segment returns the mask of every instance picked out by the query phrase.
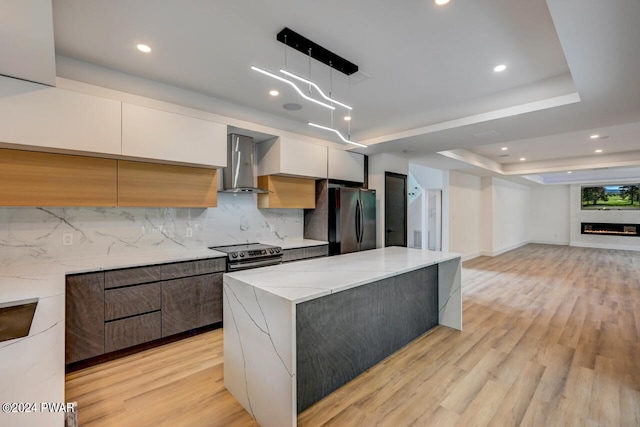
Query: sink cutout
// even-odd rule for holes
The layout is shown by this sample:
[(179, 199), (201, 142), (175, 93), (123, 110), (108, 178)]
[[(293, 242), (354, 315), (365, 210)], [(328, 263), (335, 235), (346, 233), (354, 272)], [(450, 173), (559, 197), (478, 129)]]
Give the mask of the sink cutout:
[(28, 299), (10, 302), (0, 303), (0, 342), (24, 337), (28, 336), (38, 302), (37, 298)]

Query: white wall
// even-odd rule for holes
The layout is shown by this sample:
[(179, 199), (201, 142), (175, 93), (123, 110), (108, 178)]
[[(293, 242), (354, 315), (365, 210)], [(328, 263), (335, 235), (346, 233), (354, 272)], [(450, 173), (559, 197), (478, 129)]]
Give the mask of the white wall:
[(463, 259), (470, 259), (479, 255), (494, 256), (523, 245), (530, 241), (529, 227), (530, 193), (529, 187), (494, 177), (479, 177), (451, 171), (449, 175), (449, 251), (463, 254)]
[(376, 205), (377, 229), (376, 236), (377, 248), (384, 247), (385, 226), (384, 222), (385, 178), (385, 171), (408, 175), (409, 169), (409, 165), (407, 159), (389, 154), (378, 154), (369, 156), (369, 189), (376, 189)]
[(492, 201), (493, 234), (491, 252), (489, 255), (494, 256), (527, 244), (530, 240), (530, 187), (499, 178), (491, 177), (493, 194)]
[(409, 192), (407, 212), (407, 241), (408, 247), (417, 248), (422, 248), (423, 244), (422, 240), (425, 232), (424, 224), (426, 220), (425, 203), (426, 191), (419, 186), (416, 190), (411, 184), (411, 180), (412, 176), (410, 172), (409, 177)]
[(443, 189), (443, 183), (444, 171), (420, 165), (414, 164), (409, 164), (409, 170), (410, 172), (421, 187), (425, 189)]
[(581, 222), (593, 222), (626, 223), (640, 224), (640, 210), (581, 210), (581, 185), (571, 185), (570, 192), (570, 246), (578, 246), (611, 249), (623, 249), (640, 251), (640, 238), (636, 237), (622, 236), (608, 236), (586, 235), (581, 234)]
[(545, 186), (541, 185), (532, 188), (530, 194), (530, 237), (532, 242), (538, 243), (564, 245), (568, 245), (570, 241), (570, 189), (569, 185), (555, 185)]
[(449, 177), (448, 193), (449, 225), (449, 251), (462, 254), (464, 260), (478, 256), (481, 251), (481, 245), (480, 236), (483, 225), (481, 221), (482, 186), (480, 177), (470, 175), (450, 170)]
[(491, 177), (483, 177), (481, 180), (481, 195), (480, 218), (482, 226), (479, 231), (480, 235), (480, 254), (482, 255), (491, 256), (493, 252), (494, 239), (493, 198), (494, 200), (493, 182)]

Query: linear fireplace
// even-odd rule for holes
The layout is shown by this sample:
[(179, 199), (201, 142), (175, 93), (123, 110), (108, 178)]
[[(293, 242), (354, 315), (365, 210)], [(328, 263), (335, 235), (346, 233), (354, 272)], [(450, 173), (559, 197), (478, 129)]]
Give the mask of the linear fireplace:
[(640, 224), (603, 223), (581, 223), (581, 233), (584, 234), (605, 235), (628, 236), (640, 236)]

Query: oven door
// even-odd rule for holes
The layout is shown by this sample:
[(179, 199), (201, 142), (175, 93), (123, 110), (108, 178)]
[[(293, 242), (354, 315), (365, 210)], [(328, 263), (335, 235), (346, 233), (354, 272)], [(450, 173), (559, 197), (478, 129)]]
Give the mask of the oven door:
[(254, 260), (242, 261), (227, 262), (227, 272), (231, 272), (274, 265), (282, 264), (282, 256), (273, 257)]

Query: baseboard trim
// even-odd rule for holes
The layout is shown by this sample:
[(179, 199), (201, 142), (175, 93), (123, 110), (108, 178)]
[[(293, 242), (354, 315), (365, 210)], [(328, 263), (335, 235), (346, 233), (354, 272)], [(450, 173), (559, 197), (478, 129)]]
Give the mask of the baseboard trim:
[(494, 251), (482, 251), (481, 250), (480, 255), (485, 256), (494, 257), (519, 248), (528, 244), (532, 242), (530, 241), (524, 241), (526, 242), (522, 242)]
[(462, 255), (461, 258), (462, 261), (467, 261), (478, 257), (484, 255), (480, 252), (474, 252), (476, 253), (466, 254)]

